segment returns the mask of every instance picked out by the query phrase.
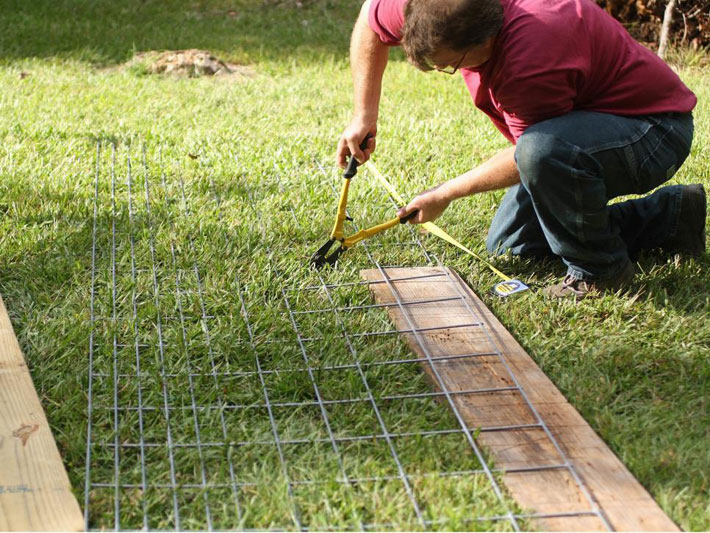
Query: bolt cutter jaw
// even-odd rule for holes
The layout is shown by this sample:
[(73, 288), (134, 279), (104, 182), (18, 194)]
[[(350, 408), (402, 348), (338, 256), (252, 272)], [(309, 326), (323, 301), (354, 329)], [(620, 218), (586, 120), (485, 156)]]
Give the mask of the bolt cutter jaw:
[(343, 243), (339, 246), (335, 251), (325, 258), (325, 262), (332, 267), (336, 267), (335, 266), (341, 254), (347, 250), (347, 249)]
[[(397, 225), (406, 223), (418, 213), (416, 209), (402, 217), (397, 217), (376, 226), (358, 231), (357, 233), (346, 238), (342, 237), (342, 229), (339, 234), (334, 232), (328, 241), (316, 251), (311, 258), (311, 264), (318, 269), (327, 264), (334, 266), (342, 253), (362, 240), (372, 236)], [(329, 250), (336, 241), (340, 241), (340, 247), (338, 248), (329, 255), (327, 255)]]
[(332, 246), (337, 241), (334, 239), (329, 239), (326, 243), (313, 254), (310, 261), (313, 268), (318, 269), (322, 268), (326, 264), (334, 267), (341, 254), (347, 249), (341, 241), (340, 247), (333, 251), (330, 255), (326, 255)]
[(310, 257), (310, 262), (313, 267), (317, 269), (321, 268), (326, 262), (326, 255), (334, 243), (336, 239), (329, 239)]

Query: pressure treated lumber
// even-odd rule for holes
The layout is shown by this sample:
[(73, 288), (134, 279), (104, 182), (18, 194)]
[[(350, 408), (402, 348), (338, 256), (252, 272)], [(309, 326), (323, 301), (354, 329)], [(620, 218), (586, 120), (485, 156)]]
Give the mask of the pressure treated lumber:
[(35, 389), (18, 342), (16, 338), (3, 301), (0, 296), (0, 531), (78, 531), (84, 529), (83, 518), (78, 503), (71, 490), (69, 480)]
[[(419, 342), (425, 346), (446, 388), (450, 391), (513, 387), (515, 383), (498, 355), (436, 361), (437, 358), (470, 353), (501, 353), (530, 402), (591, 494), (592, 504), (585, 496), (568, 468), (513, 473), (509, 470), (533, 466), (564, 464), (565, 460), (542, 427), (512, 430), (481, 432), (476, 440), (488, 451), (496, 467), (504, 469), (503, 482), (511, 495), (527, 512), (552, 514), (592, 510), (596, 503), (613, 529), (623, 531), (678, 531), (677, 527), (664, 513), (647, 492), (565, 398), (511, 335), (455, 272), (448, 270), (450, 278), (440, 268), (389, 268), (385, 270), (391, 279), (425, 277), (391, 282), (401, 302), (416, 302), (464, 295), (469, 307), (461, 300), (404, 306), (405, 316), (398, 305), (388, 307), (388, 312), (397, 329), (443, 328), (419, 333), (419, 341), (411, 334), (402, 334), (418, 357), (427, 357)], [(538, 419), (518, 390), (504, 392), (452, 395), (455, 405), (470, 428), (536, 424)], [(534, 519), (533, 527), (553, 531), (586, 531), (607, 529), (597, 515), (578, 516)], [(361, 276), (372, 283), (368, 286), (378, 304), (393, 304), (398, 300), (377, 269), (361, 270)], [(440, 389), (429, 362), (421, 364), (435, 387)], [(460, 327), (475, 322), (482, 325)]]

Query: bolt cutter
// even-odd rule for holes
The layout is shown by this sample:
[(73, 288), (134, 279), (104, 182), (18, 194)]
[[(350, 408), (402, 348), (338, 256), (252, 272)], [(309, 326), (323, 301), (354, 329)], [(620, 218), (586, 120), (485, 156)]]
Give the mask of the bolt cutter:
[[(311, 264), (316, 268), (320, 268), (326, 264), (334, 266), (342, 253), (359, 242), (399, 224), (404, 224), (417, 214), (418, 210), (413, 211), (402, 217), (397, 217), (385, 222), (357, 232), (351, 236), (346, 238), (343, 230), (345, 220), (353, 220), (346, 215), (346, 207), (351, 179), (356, 175), (359, 164), (355, 157), (351, 156), (347, 167), (343, 175), (343, 182), (335, 223), (329, 239), (313, 255), (310, 260)], [(361, 150), (366, 149), (368, 140), (373, 136), (368, 134), (360, 146)], [(330, 249), (337, 240), (341, 245), (333, 252), (327, 255)]]

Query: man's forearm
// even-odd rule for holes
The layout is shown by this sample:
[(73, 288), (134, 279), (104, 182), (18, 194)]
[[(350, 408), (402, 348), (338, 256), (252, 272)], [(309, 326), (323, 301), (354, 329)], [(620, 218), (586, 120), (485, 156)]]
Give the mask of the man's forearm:
[(451, 200), (479, 193), (508, 187), (517, 184), (520, 180), (514, 157), (515, 147), (510, 147), (503, 150), (479, 166), (441, 185), (438, 192), (443, 196)]
[[(351, 36), (350, 57), (354, 91), (353, 116), (340, 138), (336, 154), (336, 162), (340, 167), (345, 168), (348, 156), (352, 156), (362, 163), (367, 160), (376, 147), (376, 136), (382, 80), (388, 59), (389, 48), (380, 41), (378, 35), (370, 28), (368, 20), (370, 0), (366, 0), (362, 7)], [(361, 148), (361, 143), (368, 138), (367, 145)]]
[(436, 219), (449, 205), (453, 200), (478, 193), (507, 187), (520, 182), (519, 175), (514, 158), (515, 147), (511, 147), (500, 152), (481, 165), (470, 171), (429, 190), (421, 193), (405, 206), (399, 209), (398, 213), (400, 217), (415, 210), (420, 212), (410, 219), (410, 223), (422, 223)]
[(369, 26), (368, 17), (370, 1), (367, 0), (363, 5), (352, 35), (350, 47), (350, 57), (354, 88), (354, 115), (367, 122), (376, 122), (378, 114), (383, 75), (387, 64), (389, 49), (379, 39), (377, 35)]

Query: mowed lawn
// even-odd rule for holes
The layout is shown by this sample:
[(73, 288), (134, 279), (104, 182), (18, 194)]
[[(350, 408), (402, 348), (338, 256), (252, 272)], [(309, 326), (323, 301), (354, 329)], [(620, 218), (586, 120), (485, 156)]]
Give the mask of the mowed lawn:
[[(236, 369), (254, 356), (234, 347), (289, 336), (282, 291), (309, 285), (315, 278), (306, 261), (330, 232), (339, 176), (332, 162), (335, 144), (351, 113), (351, 85), (347, 54), (349, 36), (360, 2), (340, 0), (266, 1), (130, 1), (124, 2), (11, 2), (5, 5), (0, 28), (0, 288), (78, 498), (84, 502), (92, 278), (100, 309), (110, 316), (111, 220), (136, 235), (139, 276), (152, 273), (148, 235), (154, 234), (161, 281), (198, 263), (210, 312), (224, 320), (214, 327), (214, 360)], [(546, 301), (537, 290), (565, 273), (561, 263), (497, 259), (498, 268), (529, 283), (534, 290), (504, 302), (487, 294), (495, 279), (486, 267), (429, 236), (421, 236), (426, 246), (462, 275), (678, 525), (687, 530), (710, 530), (710, 319), (710, 260), (647, 254), (638, 261), (638, 275), (628, 295), (578, 303)], [(416, 72), (395, 50), (386, 74), (375, 161), (405, 198), (467, 170), (505, 146), (505, 140), (473, 106), (460, 78)], [(353, 527), (369, 520), (412, 525), (409, 506), (399, 487), (374, 485), (359, 499), (332, 491), (330, 509), (310, 509), (319, 494), (287, 495), (281, 479), (276, 492), (244, 490), (241, 516), (216, 512), (215, 527), (294, 527), (288, 501), (292, 496), (315, 527), (336, 523)], [(123, 67), (136, 51), (205, 48), (223, 59), (253, 67), (253, 76), (181, 79), (150, 76), (143, 69)], [(710, 189), (710, 74), (697, 55), (681, 55), (680, 75), (700, 100), (695, 113), (696, 135), (691, 157), (671, 183), (703, 183)], [(486, 231), (503, 192), (458, 201), (441, 217), (439, 225), (481, 254)], [(361, 227), (393, 215), (392, 205), (365, 170), (354, 180), (350, 211)], [(450, 516), (446, 526), (467, 529), (465, 488), (447, 485), (450, 511), (436, 508), (442, 487), (428, 481), (415, 488), (432, 516)], [(124, 526), (141, 528), (141, 505), (149, 506), (150, 516), (169, 516), (173, 503), (167, 495), (127, 496)], [(382, 264), (425, 265), (422, 257), (393, 244), (406, 230), (398, 228), (378, 241), (386, 245), (377, 252)], [(126, 298), (118, 309), (130, 314), (130, 293), (144, 281), (149, 295), (152, 279), (131, 279), (128, 239), (119, 232), (119, 260)], [(379, 376), (383, 394), (419, 393), (428, 387), (413, 367), (405, 376)], [(361, 475), (390, 476), (378, 450), (357, 450), (346, 466)], [(473, 463), (449, 465), (426, 451), (426, 440), (401, 451), (428, 473), (451, 468), (477, 468)], [(366, 261), (362, 248), (349, 251), (340, 270), (322, 274), (328, 282), (352, 281)], [(111, 493), (92, 498), (91, 526), (114, 527)], [(425, 415), (412, 411), (387, 413), (405, 431), (431, 428)], [(328, 477), (327, 450), (310, 450), (308, 475)], [(137, 189), (133, 201), (138, 220), (129, 219), (125, 181), (129, 156)], [(346, 379), (322, 384), (333, 397), (359, 394)], [(96, 475), (111, 482), (114, 457), (97, 454)], [(285, 401), (303, 398), (299, 383), (273, 384)], [(205, 528), (201, 509), (185, 512), (184, 527)], [(248, 471), (262, 482), (280, 476), (253, 461)], [(478, 496), (481, 514), (501, 513), (500, 502)], [(343, 423), (356, 427), (366, 417), (355, 409), (341, 415)], [(112, 167), (119, 178), (117, 212), (110, 201)], [(153, 180), (154, 198), (142, 202), (146, 176)], [(184, 359), (170, 362), (176, 374), (191, 373)], [(99, 274), (92, 277), (92, 248), (97, 241)], [(461, 443), (446, 443), (440, 455), (457, 454)], [(156, 518), (150, 527), (174, 528), (174, 521)], [(101, 180), (95, 220), (94, 209), (97, 166)], [(290, 423), (310, 437), (303, 418)], [(386, 502), (373, 518), (365, 508)], [(244, 308), (254, 329), (252, 339), (244, 321)], [(190, 212), (183, 212), (181, 178)], [(333, 324), (324, 324), (317, 331), (336, 332)], [(224, 491), (222, 506), (230, 505), (231, 492)], [(150, 468), (169, 467), (155, 459)], [(189, 466), (194, 457), (177, 458)], [(145, 218), (149, 206), (154, 226)]]

